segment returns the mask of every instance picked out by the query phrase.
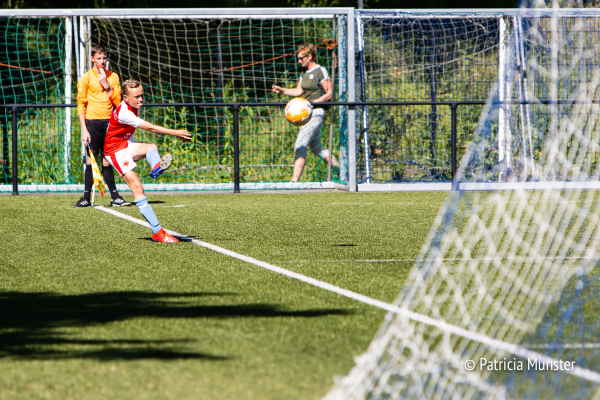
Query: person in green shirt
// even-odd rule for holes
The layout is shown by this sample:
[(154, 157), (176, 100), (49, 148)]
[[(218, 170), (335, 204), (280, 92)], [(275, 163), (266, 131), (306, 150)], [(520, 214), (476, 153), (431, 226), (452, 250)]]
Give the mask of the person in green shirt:
[[(274, 93), (295, 97), (301, 96), (310, 102), (328, 102), (332, 97), (332, 83), (326, 69), (317, 64), (316, 47), (309, 43), (301, 45), (297, 54), (298, 62), (307, 71), (300, 76), (296, 88), (283, 88), (279, 86), (273, 85), (272, 89)], [(308, 147), (317, 156), (327, 162), (329, 161), (329, 151), (321, 147), (321, 131), (325, 118), (325, 110), (321, 107), (315, 107), (310, 121), (305, 125), (301, 127), (295, 144), (295, 158), (293, 175), (291, 181), (295, 182), (299, 180), (305, 166)], [(333, 167), (339, 168), (339, 164), (335, 157), (331, 154)]]

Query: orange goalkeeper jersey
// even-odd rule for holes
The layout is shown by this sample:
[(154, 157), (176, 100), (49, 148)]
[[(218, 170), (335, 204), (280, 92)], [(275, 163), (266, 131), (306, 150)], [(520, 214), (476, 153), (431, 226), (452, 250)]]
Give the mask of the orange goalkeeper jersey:
[(109, 98), (108, 92), (104, 91), (99, 81), (97, 72), (93, 68), (82, 76), (78, 83), (78, 93), (77, 97), (78, 111), (78, 115), (84, 114), (86, 119), (94, 120), (98, 119), (109, 120), (115, 107), (119, 105), (121, 101), (121, 89), (118, 75), (110, 71), (106, 71), (108, 82), (113, 91)]

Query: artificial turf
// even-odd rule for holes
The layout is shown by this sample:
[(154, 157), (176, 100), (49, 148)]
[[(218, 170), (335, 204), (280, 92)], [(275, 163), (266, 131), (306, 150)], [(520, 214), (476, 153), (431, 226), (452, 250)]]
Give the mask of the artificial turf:
[[(74, 209), (75, 196), (0, 196), (0, 216), (4, 231), (0, 262), (0, 399), (318, 399), (327, 393), (336, 376), (344, 375), (354, 366), (353, 357), (365, 351), (383, 320), (383, 311), (190, 243), (166, 244), (150, 242), (150, 229), (94, 209)], [(336, 192), (280, 194), (149, 195), (149, 199), (163, 227), (389, 303), (397, 298), (446, 195), (438, 193), (402, 193), (356, 194)], [(117, 210), (143, 220), (134, 206)]]

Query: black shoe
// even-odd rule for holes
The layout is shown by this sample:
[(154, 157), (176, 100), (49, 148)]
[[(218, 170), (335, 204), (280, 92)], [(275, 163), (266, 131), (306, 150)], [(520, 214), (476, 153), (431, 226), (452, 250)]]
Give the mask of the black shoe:
[(90, 207), (91, 205), (91, 204), (87, 199), (86, 201), (83, 197), (81, 198), (80, 198), (78, 202), (71, 207), (75, 207), (78, 208), (85, 207)]
[(131, 206), (133, 204), (129, 202), (128, 202), (121, 197), (118, 197), (118, 198), (111, 200), (110, 206), (115, 207)]

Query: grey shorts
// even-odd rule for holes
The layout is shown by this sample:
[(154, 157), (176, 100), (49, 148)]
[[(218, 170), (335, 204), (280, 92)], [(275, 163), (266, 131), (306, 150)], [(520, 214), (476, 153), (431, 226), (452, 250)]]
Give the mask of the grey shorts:
[(308, 147), (317, 156), (323, 159), (328, 156), (328, 150), (322, 148), (321, 143), (321, 129), (325, 119), (325, 110), (321, 108), (314, 108), (311, 120), (305, 125), (301, 127), (295, 144), (295, 158), (306, 158)]

